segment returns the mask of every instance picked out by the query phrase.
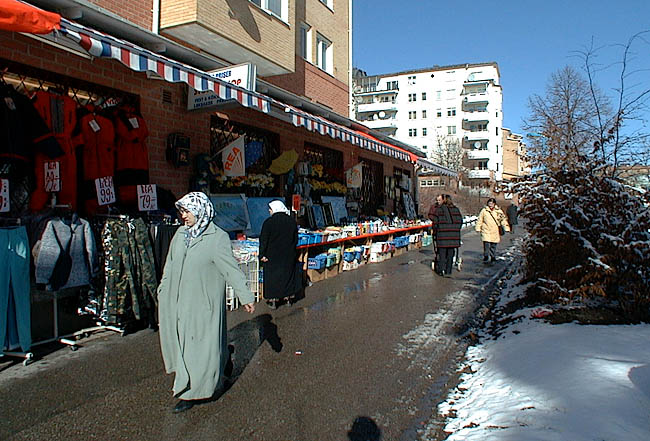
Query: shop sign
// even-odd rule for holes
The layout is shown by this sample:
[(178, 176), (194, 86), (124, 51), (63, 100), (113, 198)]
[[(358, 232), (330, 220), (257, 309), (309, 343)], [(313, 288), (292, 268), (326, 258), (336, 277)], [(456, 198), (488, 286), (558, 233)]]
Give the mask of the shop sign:
[(224, 175), (230, 177), (245, 176), (245, 158), (244, 154), (245, 150), (245, 136), (241, 136), (224, 148), (222, 154), (222, 161), (224, 169)]
[[(255, 91), (256, 85), (256, 66), (251, 63), (242, 63), (244, 64), (234, 65), (226, 68), (207, 72), (213, 77), (223, 81), (251, 91)], [(214, 91), (198, 91), (188, 86), (188, 110), (192, 110), (215, 107), (221, 104), (233, 100), (227, 100), (221, 99)]]
[(0, 212), (9, 212), (10, 210), (9, 182), (9, 179), (0, 179)]
[(107, 205), (116, 202), (116, 198), (114, 185), (112, 176), (108, 176), (104, 177), (95, 179), (96, 190), (97, 194), (98, 204), (101, 205)]
[(149, 184), (147, 185), (137, 185), (138, 209), (141, 211), (153, 211), (158, 209), (157, 203), (157, 199), (156, 184)]
[(60, 192), (60, 163), (57, 161), (53, 161), (51, 162), (45, 162), (44, 166), (45, 180), (45, 192)]
[(362, 184), (362, 164), (360, 163), (346, 171), (346, 186), (349, 188), (361, 188)]

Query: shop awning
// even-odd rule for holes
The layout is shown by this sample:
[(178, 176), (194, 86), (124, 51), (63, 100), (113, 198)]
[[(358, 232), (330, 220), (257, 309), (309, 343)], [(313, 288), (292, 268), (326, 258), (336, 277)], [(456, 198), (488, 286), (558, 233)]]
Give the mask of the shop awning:
[(241, 88), (220, 80), (207, 73), (137, 46), (133, 44), (65, 19), (61, 17), (60, 33), (78, 44), (87, 52), (95, 57), (115, 59), (134, 71), (143, 72), (149, 71), (172, 83), (182, 82), (199, 91), (214, 91), (222, 100), (235, 100), (245, 107), (250, 107), (265, 113), (270, 111), (270, 98), (258, 93)]
[(422, 158), (418, 158), (416, 165), (426, 170), (440, 175), (449, 176), (457, 178), (458, 177), (458, 173), (448, 168), (434, 163)]
[(60, 22), (61, 18), (59, 14), (48, 12), (26, 3), (15, 0), (0, 0), (0, 29), (8, 31), (23, 32), (37, 34), (47, 34), (60, 28)]
[(310, 131), (315, 131), (325, 136), (327, 135), (335, 139), (350, 143), (356, 146), (390, 157), (408, 162), (414, 162), (410, 154), (404, 150), (380, 141), (359, 132), (346, 128), (318, 116), (305, 112), (283, 103), (277, 103), (285, 107), (285, 111), (291, 113), (294, 126), (299, 127), (303, 127)]

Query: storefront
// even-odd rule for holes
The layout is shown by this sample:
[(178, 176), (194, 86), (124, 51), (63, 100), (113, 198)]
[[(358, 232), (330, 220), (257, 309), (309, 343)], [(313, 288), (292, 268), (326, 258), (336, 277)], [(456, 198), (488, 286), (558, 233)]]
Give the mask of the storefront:
[[(301, 234), (304, 267), (314, 281), (336, 260), (336, 272), (374, 261), (409, 244), (402, 239), (393, 243), (394, 237), (409, 235), (412, 244), (420, 243), (423, 226), (416, 226), (413, 200), (414, 154), (252, 91), (229, 85), (207, 74), (111, 36), (60, 18), (54, 38), (44, 39), (30, 33), (0, 31), (0, 75), (4, 107), (3, 146), (0, 150), (0, 233), (10, 236), (22, 229), (26, 236), (18, 238), (31, 255), (32, 264), (19, 286), (12, 285), (15, 301), (1, 325), (12, 322), (14, 331), (3, 344), (9, 351), (21, 348), (24, 355), (36, 344), (59, 339), (96, 325), (122, 332), (144, 326), (155, 326), (156, 290), (167, 245), (176, 228), (174, 201), (190, 189), (209, 193), (218, 210), (215, 222), (235, 237), (256, 238), (267, 214), (266, 203), (275, 198), (283, 199), (293, 210), (303, 230)], [(249, 274), (249, 283), (259, 297), (261, 289), (254, 239), (233, 246)], [(218, 97), (216, 105), (188, 110), (188, 90), (209, 91)], [(372, 237), (382, 237), (382, 251), (371, 256)], [(322, 268), (309, 268), (321, 254), (332, 255)], [(346, 244), (365, 248), (361, 254), (346, 254)], [(61, 269), (68, 277), (56, 281)], [(327, 241), (337, 250), (328, 254)], [(69, 255), (68, 263), (59, 257)]]

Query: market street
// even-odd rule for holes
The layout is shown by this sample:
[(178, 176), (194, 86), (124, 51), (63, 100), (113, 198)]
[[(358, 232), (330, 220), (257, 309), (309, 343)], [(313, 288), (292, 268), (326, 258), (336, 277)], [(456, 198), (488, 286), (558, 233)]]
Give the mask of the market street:
[(183, 414), (172, 414), (171, 376), (164, 375), (157, 333), (147, 329), (124, 337), (106, 332), (81, 341), (78, 352), (61, 349), (28, 366), (0, 364), (0, 440), (266, 440), (338, 440), (355, 439), (349, 432), (356, 417), (366, 417), (380, 428), (382, 440), (413, 440), (424, 421), (429, 421), (444, 387), (447, 375), (462, 352), (461, 338), (466, 320), (476, 307), (476, 294), (510, 263), (507, 249), (515, 235), (506, 235), (496, 253), (503, 257), (493, 267), (481, 264), (482, 247), (478, 234), (469, 228), (463, 237), (463, 271), (450, 278), (437, 277), (430, 269), (432, 254), (430, 249), (415, 250), (382, 263), (369, 264), (312, 285), (301, 302), (272, 311), (260, 302), (253, 318), (240, 310), (229, 313), (229, 340), (234, 347), (234, 385), (215, 402), (200, 405)]

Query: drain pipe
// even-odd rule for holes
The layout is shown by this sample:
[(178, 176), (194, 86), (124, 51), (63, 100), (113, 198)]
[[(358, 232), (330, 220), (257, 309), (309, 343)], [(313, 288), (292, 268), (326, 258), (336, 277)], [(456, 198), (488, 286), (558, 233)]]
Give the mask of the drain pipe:
[(153, 0), (152, 9), (152, 32), (155, 34), (159, 34), (160, 22), (160, 1), (162, 0)]

